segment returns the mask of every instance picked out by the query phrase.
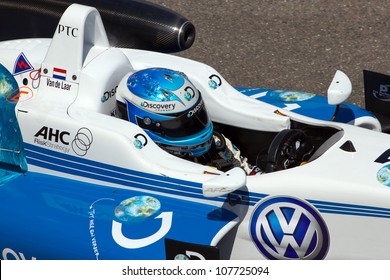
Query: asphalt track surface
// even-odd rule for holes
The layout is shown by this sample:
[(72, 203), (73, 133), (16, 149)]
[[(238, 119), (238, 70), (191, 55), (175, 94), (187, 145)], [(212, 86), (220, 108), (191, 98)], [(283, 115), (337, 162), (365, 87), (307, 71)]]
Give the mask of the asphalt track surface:
[(149, 0), (177, 12), (188, 18), (196, 26), (196, 40), (190, 49), (176, 54), (192, 59), (203, 62), (215, 68), (233, 85), (302, 91), (325, 95), (328, 87), (336, 70), (343, 70), (350, 78), (353, 85), (353, 93), (349, 101), (360, 106), (364, 106), (363, 69), (390, 74), (389, 54), (390, 38), (390, 1), (384, 0), (371, 1), (367, 0), (319, 0), (313, 1), (305, 0), (277, 1), (265, 0), (200, 0), (196, 1), (164, 0)]

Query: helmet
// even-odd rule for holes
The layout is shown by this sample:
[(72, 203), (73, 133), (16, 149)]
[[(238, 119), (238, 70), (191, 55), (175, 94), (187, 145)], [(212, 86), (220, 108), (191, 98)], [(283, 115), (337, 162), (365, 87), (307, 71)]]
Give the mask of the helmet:
[(201, 94), (183, 73), (165, 68), (149, 68), (125, 76), (119, 84), (117, 98), (117, 110), (118, 116), (131, 122), (136, 124), (145, 130), (148, 135), (161, 147), (165, 150), (175, 155), (182, 157), (197, 157), (202, 155), (208, 151), (212, 142), (213, 126), (210, 120), (203, 100)]

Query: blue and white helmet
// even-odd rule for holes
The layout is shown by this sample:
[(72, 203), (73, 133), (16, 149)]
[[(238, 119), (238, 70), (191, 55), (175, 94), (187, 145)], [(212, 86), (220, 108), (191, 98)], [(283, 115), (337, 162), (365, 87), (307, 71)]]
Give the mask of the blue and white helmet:
[(175, 155), (183, 157), (197, 157), (202, 155), (208, 151), (212, 143), (213, 127), (209, 117), (203, 100), (201, 94), (183, 73), (165, 68), (150, 68), (136, 72), (125, 77), (121, 82), (119, 86), (117, 95), (118, 115), (122, 118), (136, 124), (145, 130), (148, 135), (161, 147), (165, 150)]

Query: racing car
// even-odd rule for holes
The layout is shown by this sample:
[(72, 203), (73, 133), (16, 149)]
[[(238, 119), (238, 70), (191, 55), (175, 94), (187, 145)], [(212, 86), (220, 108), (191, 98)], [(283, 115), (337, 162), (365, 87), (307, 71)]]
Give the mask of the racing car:
[[(384, 126), (372, 113), (345, 102), (352, 90), (350, 80), (338, 70), (330, 84), (327, 98), (297, 92), (233, 87), (213, 67), (174, 55), (147, 50), (111, 46), (98, 9), (86, 5), (72, 4), (64, 12), (51, 39), (33, 38), (0, 42), (0, 219), (1, 229), (0, 247), (2, 259), (304, 259), (390, 259), (390, 189), (390, 135), (381, 131)], [(204, 156), (210, 149), (219, 154), (228, 150), (235, 151), (234, 157), (250, 168), (249, 172), (223, 156), (219, 158)], [(178, 132), (179, 124), (186, 124), (184, 132), (193, 132), (197, 139), (208, 137), (196, 145)], [(174, 137), (181, 144), (180, 148), (166, 149)], [(376, 93), (386, 91), (380, 79)], [(189, 150), (202, 151), (202, 155), (189, 154)], [(179, 114), (170, 114), (177, 109)]]

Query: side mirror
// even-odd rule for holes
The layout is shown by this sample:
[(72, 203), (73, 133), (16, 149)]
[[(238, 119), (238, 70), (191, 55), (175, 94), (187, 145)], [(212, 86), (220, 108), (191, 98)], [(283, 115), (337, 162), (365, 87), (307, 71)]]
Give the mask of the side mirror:
[(343, 72), (339, 70), (337, 70), (329, 87), (327, 92), (328, 98), (328, 104), (333, 105), (338, 105), (348, 99), (352, 92), (352, 84), (348, 76)]
[(246, 185), (246, 173), (241, 167), (236, 167), (220, 175), (216, 176), (209, 180), (203, 183), (202, 188), (203, 195), (206, 197), (217, 197), (225, 195), (243, 187)]

